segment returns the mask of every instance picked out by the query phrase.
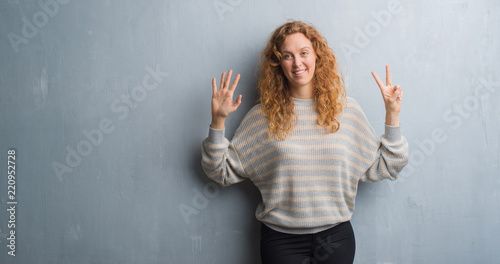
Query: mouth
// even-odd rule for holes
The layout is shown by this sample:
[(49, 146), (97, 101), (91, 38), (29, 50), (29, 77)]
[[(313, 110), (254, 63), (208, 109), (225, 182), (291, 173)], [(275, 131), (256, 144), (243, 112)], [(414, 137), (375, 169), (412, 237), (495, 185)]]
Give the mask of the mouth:
[(292, 71), (292, 73), (296, 76), (300, 76), (307, 71), (305, 70), (307, 69), (301, 69), (303, 70)]

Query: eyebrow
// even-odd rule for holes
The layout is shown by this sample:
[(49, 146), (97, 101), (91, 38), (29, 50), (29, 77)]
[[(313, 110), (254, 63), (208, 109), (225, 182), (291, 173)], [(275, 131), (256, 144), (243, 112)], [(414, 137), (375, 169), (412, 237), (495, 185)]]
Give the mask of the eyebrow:
[[(298, 50), (311, 49), (311, 47), (309, 46), (305, 46), (301, 48)], [(283, 50), (282, 53), (292, 53), (292, 52), (285, 50)]]

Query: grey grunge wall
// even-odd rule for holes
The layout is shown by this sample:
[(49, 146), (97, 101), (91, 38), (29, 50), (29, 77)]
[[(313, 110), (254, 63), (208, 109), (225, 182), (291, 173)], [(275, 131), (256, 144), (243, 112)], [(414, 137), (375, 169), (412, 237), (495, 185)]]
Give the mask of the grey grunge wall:
[(496, 1), (447, 0), (313, 1), (215, 0), (160, 1), (106, 0), (4, 0), (0, 5), (0, 263), (259, 263), (259, 227), (254, 212), (261, 196), (249, 180), (224, 189), (208, 179), (201, 168), (201, 142), (207, 137), (210, 121), (211, 79), (230, 69), (242, 75), (235, 94), (243, 94), (241, 106), (226, 121), (226, 138), (231, 139), (241, 120), (257, 99), (258, 57), (272, 31), (289, 19), (312, 22), (328, 40), (340, 62), (348, 95), (359, 102), (377, 133), (383, 134), (384, 108), (379, 89), (370, 72), (385, 76), (384, 65), (391, 65), (393, 83), (400, 84), (404, 90), (401, 118), (403, 134), (410, 143), (410, 162), (398, 180), (360, 184), (353, 220), (357, 244), (355, 263), (497, 263), (500, 258), (500, 102), (500, 3)]

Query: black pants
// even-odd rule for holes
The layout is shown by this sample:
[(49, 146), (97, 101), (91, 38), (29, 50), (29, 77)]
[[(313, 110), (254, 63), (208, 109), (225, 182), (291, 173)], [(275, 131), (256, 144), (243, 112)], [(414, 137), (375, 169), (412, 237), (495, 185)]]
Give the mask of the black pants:
[(264, 224), (261, 225), (261, 243), (260, 247), (262, 264), (349, 264), (353, 263), (355, 252), (355, 238), (351, 223), (347, 221), (327, 230), (312, 234), (307, 234), (297, 235), (278, 232), (268, 227)]

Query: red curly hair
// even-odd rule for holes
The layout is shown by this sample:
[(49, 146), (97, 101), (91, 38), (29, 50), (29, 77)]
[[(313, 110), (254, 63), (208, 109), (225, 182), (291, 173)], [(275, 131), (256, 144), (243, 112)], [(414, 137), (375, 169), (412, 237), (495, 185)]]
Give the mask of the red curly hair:
[(316, 55), (316, 66), (313, 79), (314, 95), (316, 110), (318, 113), (317, 124), (325, 128), (326, 133), (334, 133), (338, 131), (340, 124), (336, 118), (342, 113), (342, 109), (346, 99), (345, 90), (340, 68), (334, 55), (333, 50), (329, 47), (325, 38), (312, 26), (300, 21), (290, 21), (277, 28), (271, 36), (265, 49), (261, 54), (261, 59), (260, 78), (258, 83), (259, 99), (264, 115), (268, 118), (269, 135), (275, 134), (280, 140), (284, 140), (291, 132), (297, 119), (297, 115), (293, 111), (293, 100), (291, 96), (288, 81), (282, 70), (280, 64), (282, 56), (279, 50), (286, 37), (295, 33), (303, 33), (311, 42)]

